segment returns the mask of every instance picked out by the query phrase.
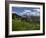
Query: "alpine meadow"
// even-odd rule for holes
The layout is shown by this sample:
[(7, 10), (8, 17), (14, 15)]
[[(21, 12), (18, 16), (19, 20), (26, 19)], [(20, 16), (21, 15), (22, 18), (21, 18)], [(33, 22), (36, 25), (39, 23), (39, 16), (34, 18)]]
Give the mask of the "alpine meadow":
[(12, 7), (12, 31), (20, 31), (33, 30), (40, 30), (40, 10), (39, 12), (40, 8), (27, 7)]

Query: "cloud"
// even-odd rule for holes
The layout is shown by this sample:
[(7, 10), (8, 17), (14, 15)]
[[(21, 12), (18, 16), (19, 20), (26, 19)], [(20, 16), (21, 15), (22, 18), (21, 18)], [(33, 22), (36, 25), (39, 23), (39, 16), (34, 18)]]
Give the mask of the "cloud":
[(13, 11), (13, 13), (15, 13), (20, 16), (26, 15), (29, 16), (33, 15), (34, 16), (39, 16), (41, 14), (37, 11), (39, 11), (39, 9), (32, 9), (34, 10), (38, 10), (34, 12), (33, 12), (30, 10), (24, 10), (24, 11), (20, 13)]
[(31, 10), (24, 10), (21, 14), (21, 15), (25, 14), (29, 15), (31, 12)]
[(27, 12), (29, 12), (30, 14), (31, 10), (24, 10), (25, 14)]
[(21, 15), (15, 11), (12, 11), (12, 13), (19, 15)]
[(40, 9), (32, 9), (35, 10), (38, 12), (40, 12)]
[[(34, 16), (39, 16), (40, 14), (41, 13), (34, 11), (36, 12), (32, 12), (31, 10), (25, 10), (21, 13), (20, 14), (21, 16), (25, 15), (29, 16), (33, 15)], [(36, 10), (36, 9), (35, 8), (35, 10)], [(37, 8), (37, 10), (38, 10), (38, 9)]]

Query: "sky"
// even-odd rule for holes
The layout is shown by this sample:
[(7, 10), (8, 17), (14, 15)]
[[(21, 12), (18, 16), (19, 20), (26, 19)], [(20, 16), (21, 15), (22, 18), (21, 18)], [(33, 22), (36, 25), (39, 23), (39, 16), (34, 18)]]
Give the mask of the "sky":
[[(28, 12), (30, 14), (34, 15), (35, 17), (36, 13), (39, 17), (40, 9), (41, 8), (29, 7), (12, 7), (12, 13), (15, 13), (19, 15), (22, 15)], [(27, 13), (27, 15), (28, 15), (28, 14)]]

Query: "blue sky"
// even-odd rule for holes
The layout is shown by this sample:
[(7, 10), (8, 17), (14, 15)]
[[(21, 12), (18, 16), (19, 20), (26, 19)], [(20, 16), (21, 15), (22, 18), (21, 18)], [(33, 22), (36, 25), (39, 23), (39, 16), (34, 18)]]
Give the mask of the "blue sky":
[(35, 15), (35, 14), (40, 12), (40, 8), (30, 7), (12, 7), (12, 13), (15, 13), (19, 15), (24, 13), (25, 12), (30, 12), (31, 14)]

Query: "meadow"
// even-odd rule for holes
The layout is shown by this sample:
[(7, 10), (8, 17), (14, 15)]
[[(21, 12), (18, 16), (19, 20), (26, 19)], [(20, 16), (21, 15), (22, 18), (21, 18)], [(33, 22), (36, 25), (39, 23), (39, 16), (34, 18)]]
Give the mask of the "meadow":
[[(17, 18), (17, 16), (18, 15), (12, 14), (12, 31), (21, 31), (32, 30), (40, 30), (40, 23), (39, 22), (31, 21), (21, 20), (21, 17), (18, 16)], [(19, 18), (18, 20), (18, 17), (20, 17)]]

